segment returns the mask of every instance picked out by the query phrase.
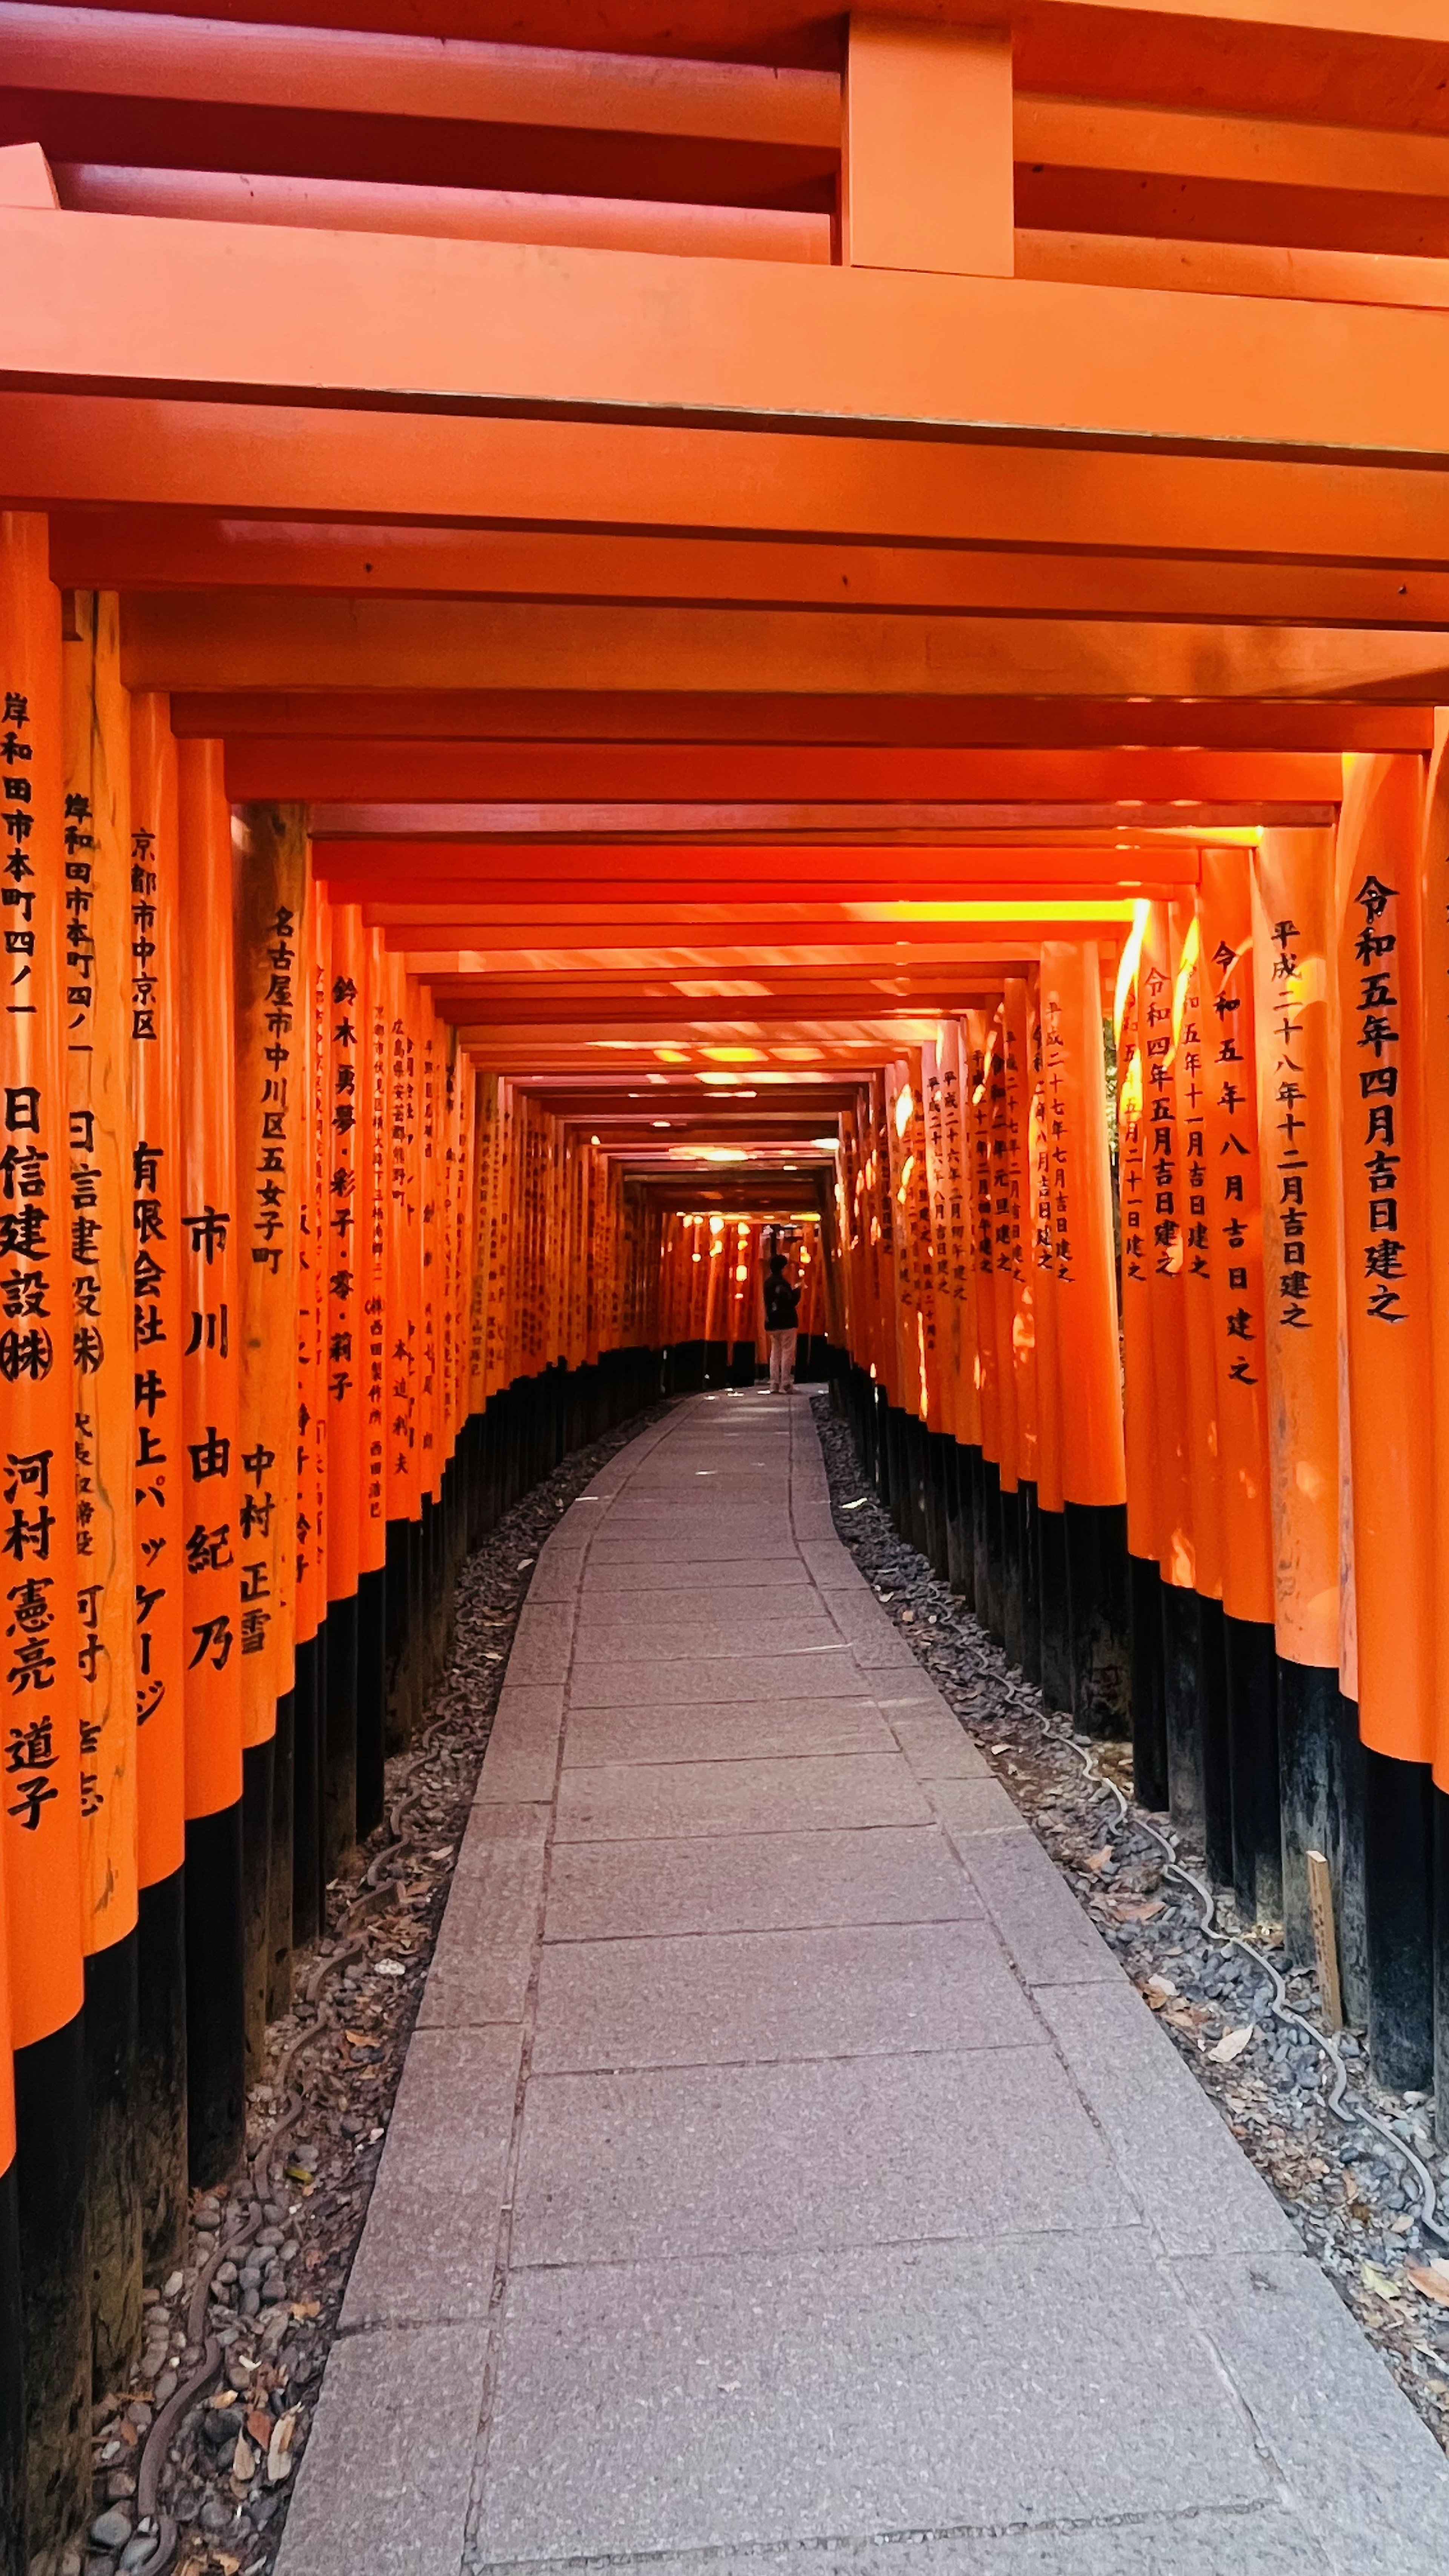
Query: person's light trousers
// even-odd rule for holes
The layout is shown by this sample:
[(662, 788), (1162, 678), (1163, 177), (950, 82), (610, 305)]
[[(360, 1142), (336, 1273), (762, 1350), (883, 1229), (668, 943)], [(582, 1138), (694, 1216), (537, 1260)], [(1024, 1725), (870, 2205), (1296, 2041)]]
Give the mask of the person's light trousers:
[(798, 1328), (784, 1330), (772, 1330), (768, 1336), (770, 1347), (770, 1387), (772, 1392), (787, 1390), (793, 1386)]

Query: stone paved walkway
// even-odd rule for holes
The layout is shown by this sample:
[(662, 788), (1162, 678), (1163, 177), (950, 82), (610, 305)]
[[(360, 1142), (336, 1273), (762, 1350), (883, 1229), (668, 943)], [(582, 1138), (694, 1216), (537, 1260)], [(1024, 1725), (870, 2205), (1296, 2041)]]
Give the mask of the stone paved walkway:
[(807, 1400), (724, 1393), (686, 1404), (616, 1457), (548, 1542), (526, 1607), (281, 2554), (281, 2576), (455, 2576), (505, 2565), (647, 2560), (670, 2576), (755, 2561), (946, 2576), (1439, 2576), (1449, 2565), (1449, 2467), (834, 1538)]

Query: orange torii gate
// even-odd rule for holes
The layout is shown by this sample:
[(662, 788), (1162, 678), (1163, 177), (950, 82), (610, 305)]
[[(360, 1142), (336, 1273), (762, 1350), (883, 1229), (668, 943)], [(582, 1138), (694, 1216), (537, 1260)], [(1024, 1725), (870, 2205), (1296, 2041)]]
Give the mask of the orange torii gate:
[(794, 1250), (811, 1373), (830, 1374), (897, 1523), (1078, 1727), (1131, 1737), (1138, 1798), (1170, 1813), (1217, 1883), (1311, 1963), (1308, 1853), (1329, 1860), (1344, 1997), (1383, 2080), (1449, 2094), (1449, 1760), (1443, 1736), (1444, 1058), (1449, 348), (1449, 41), (1436, 0), (952, 0), (829, 20), (791, 0), (691, 0), (678, 23), (617, 0), (585, 32), (565, 0), (389, 2), (249, 0), (228, 20), (0, 0), (0, 221), (9, 291), (0, 410), (0, 886), (5, 906), (0, 1238), (6, 1953), (0, 2131), (0, 2556), (61, 2547), (80, 2522), (90, 2395), (134, 2348), (142, 2280), (177, 2259), (188, 2184), (229, 2173), (267, 2024), (438, 1678), (462, 1553), (564, 1450), (665, 1392), (754, 1379), (760, 1263), (777, 1236)]

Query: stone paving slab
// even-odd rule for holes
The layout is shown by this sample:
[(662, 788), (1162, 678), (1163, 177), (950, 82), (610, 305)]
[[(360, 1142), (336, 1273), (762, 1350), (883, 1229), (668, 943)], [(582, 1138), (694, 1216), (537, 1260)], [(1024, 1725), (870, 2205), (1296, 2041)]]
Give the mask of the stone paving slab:
[(1107, 2236), (1046, 2237), (988, 2245), (947, 2245), (524, 2272), (511, 2276), (504, 2313), (504, 2358), (484, 2460), (474, 2557), (530, 2558), (910, 2531), (968, 2522), (1100, 2517), (1269, 2500), (1271, 2489), (1246, 2419), (1209, 2365), (1184, 2304), (1139, 2231)]
[(418, 2027), (464, 2029), (494, 2022), (521, 2022), (531, 1979), (543, 1906), (549, 1814), (547, 1806), (476, 1806), (472, 1810), (419, 2008)]
[(580, 2576), (667, 2576), (777, 2576), (1324, 2576), (1329, 2564), (1302, 2526), (1279, 2505), (1218, 2510), (1214, 2509), (1107, 2524), (1070, 2523), (1048, 2528), (956, 2532), (946, 2535), (895, 2537), (884, 2543), (849, 2541), (803, 2549), (784, 2546), (710, 2552), (707, 2559), (667, 2552), (644, 2558), (575, 2559), (569, 2565)]
[(980, 1917), (981, 1905), (939, 1829), (928, 1825), (798, 1833), (746, 1834), (641, 1843), (558, 1844), (553, 1855), (544, 1938), (554, 1941), (745, 1930), (778, 1930), (836, 1925)]
[(879, 1710), (863, 1699), (793, 1700), (767, 1707), (704, 1703), (661, 1708), (584, 1708), (573, 1713), (564, 1760), (565, 1771), (617, 1763), (715, 1763), (748, 1759), (778, 1759), (894, 1751), (897, 1738)]
[(557, 1833), (559, 1841), (708, 1835), (931, 1821), (931, 1809), (900, 1753), (666, 1764), (619, 1764), (563, 1773), (559, 1789)]
[(968, 1877), (987, 1908), (1017, 1970), (1028, 1987), (1124, 1980), (1124, 1970), (1033, 1834), (976, 1835), (962, 1841), (961, 1855)]
[(435, 2576), (458, 2568), (463, 2550), (475, 2445), (489, 2352), (488, 2327), (476, 2324), (343, 2336), (329, 2356), (323, 2400), (312, 2428), (288, 2517), (279, 2564), (289, 2576)]
[[(828, 1645), (774, 1658), (696, 1649), (696, 1695), (704, 1700), (768, 1705), (778, 1698), (798, 1691), (813, 1697), (868, 1697), (868, 1687), (845, 1641), (838, 1639)], [(576, 1709), (661, 1705), (679, 1698), (681, 1676), (673, 1659), (627, 1659), (579, 1650), (570, 1677), (570, 1707)]]
[(825, 1647), (839, 1652), (840, 1634), (821, 1606), (769, 1615), (736, 1607), (733, 1600), (721, 1610), (708, 1601), (682, 1603), (676, 1618), (643, 1640), (637, 1612), (612, 1605), (606, 1612), (585, 1608), (579, 1616), (576, 1641), (581, 1660), (607, 1656), (625, 1661), (691, 1662), (703, 1655), (737, 1655), (784, 1654)]
[(348, 2283), (341, 2320), (343, 2334), (365, 2326), (459, 2323), (488, 2316), (518, 2085), (522, 2032), (516, 2025), (477, 2030), (425, 2028), (414, 2033), (390, 2123), (391, 2152), (376, 2182), (366, 2231)]
[[(984, 2062), (980, 2051), (534, 2078), (529, 2088), (517, 2177), (512, 2255), (515, 2265), (593, 2263), (1018, 2235), (1131, 2225), (1137, 2216), (1090, 2121), (1050, 2047), (1004, 2049)], [(1025, 2131), (1034, 2139), (1030, 2159), (1014, 2151)]]
[(300, 2469), (277, 2576), (458, 2576), (485, 2568), (649, 2576), (1158, 2576), (1440, 2576), (1449, 2563), (1449, 2467), (1342, 2305), (835, 1536), (807, 1400), (715, 1395), (679, 1406), (609, 1464), (540, 1550), (320, 2402)]
[(946, 1922), (548, 1945), (542, 1956), (533, 2052), (535, 2070), (681, 2064), (1032, 2045), (1039, 2028), (992, 1935), (977, 1921)]
[(1276, 2199), (1216, 2114), (1204, 2123), (1204, 2095), (1127, 1980), (1039, 1987), (1033, 1995), (1071, 2074), (1112, 2146), (1119, 2167), (1169, 2254), (1275, 2251), (1298, 2247), (1298, 2238)]

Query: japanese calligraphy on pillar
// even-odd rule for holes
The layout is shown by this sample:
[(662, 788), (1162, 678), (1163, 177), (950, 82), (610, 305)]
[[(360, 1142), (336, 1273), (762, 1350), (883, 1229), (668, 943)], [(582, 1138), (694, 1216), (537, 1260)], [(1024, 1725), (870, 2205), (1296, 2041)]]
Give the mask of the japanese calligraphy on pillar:
[(363, 1439), (363, 1319), (359, 1310), (357, 1245), (359, 1154), (365, 1171), (368, 1143), (359, 1118), (367, 1093), (367, 1059), (362, 1018), (365, 969), (360, 915), (355, 904), (333, 906), (328, 999), (325, 1090), (327, 1129), (326, 1175), (328, 1556), (328, 1599), (348, 1598), (356, 1591), (360, 1564), (360, 1511)]
[(130, 1932), (136, 1918), (137, 1886), (135, 1564), (132, 1447), (130, 1025), (126, 971), (131, 899), (129, 702), (120, 680), (119, 603), (113, 594), (84, 593), (75, 598), (64, 653), (66, 965), (71, 1291), (79, 1641), (82, 1816), (85, 1822), (86, 1946), (101, 1949)]
[(241, 1376), (240, 1407), (239, 1591), (244, 1743), (264, 1742), (275, 1726), (275, 1702), (292, 1687), (296, 1615), (296, 1410), (295, 1359), (299, 1327), (298, 1216), (301, 1107), (305, 1080), (303, 927), (308, 869), (305, 811), (299, 807), (259, 805), (244, 809), (236, 893), (238, 1295)]
[(239, 1500), (240, 1477), (233, 927), (231, 822), (218, 743), (191, 740), (178, 743), (181, 844), (182, 1121), (183, 1429), (182, 1457), (187, 1799), (192, 1818), (219, 1812), (240, 1795), (241, 1711)]
[[(1363, 1310), (1376, 1325), (1394, 1326), (1406, 1321), (1405, 1245), (1400, 1236), (1400, 1056), (1402, 998), (1398, 962), (1398, 889), (1369, 868), (1350, 893), (1351, 950), (1358, 969), (1356, 992), (1345, 1011), (1344, 1044), (1352, 1050), (1361, 1115), (1357, 1135), (1345, 1141), (1345, 1218), (1352, 1278), (1356, 1261), (1369, 1288)], [(1349, 1175), (1357, 1167), (1362, 1185), (1353, 1191)]]
[(49, 583), (45, 520), (18, 513), (0, 515), (0, 920), (3, 924), (0, 1013), (0, 1380), (5, 1434), (0, 1451), (0, 1540), (6, 1704), (0, 1755), (16, 2045), (23, 2046), (68, 2022), (80, 2005), (81, 1840), (71, 1354), (69, 1341), (66, 1225), (67, 1117), (64, 1044), (66, 941), (59, 598)]
[(359, 1242), (359, 1263), (366, 1271), (361, 1300), (363, 1348), (363, 1444), (364, 1570), (376, 1570), (385, 1560), (387, 1508), (386, 1472), (387, 1366), (387, 1161), (389, 1146), (388, 1017), (382, 933), (373, 930), (367, 937), (365, 1003), (367, 1104), (366, 1133), (366, 1183), (363, 1208), (365, 1241)]

